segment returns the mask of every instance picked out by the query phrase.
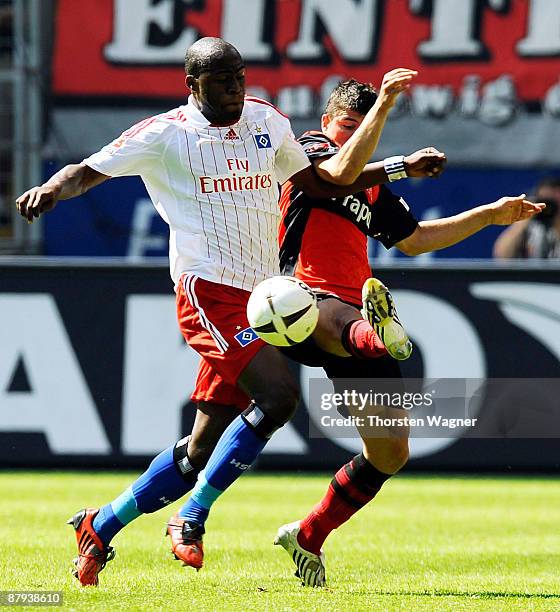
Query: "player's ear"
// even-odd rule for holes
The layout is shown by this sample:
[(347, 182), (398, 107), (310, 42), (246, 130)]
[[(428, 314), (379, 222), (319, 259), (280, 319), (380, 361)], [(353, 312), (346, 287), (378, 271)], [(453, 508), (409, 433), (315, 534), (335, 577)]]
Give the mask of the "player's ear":
[(322, 114), (321, 119), (321, 127), (323, 131), (327, 129), (331, 121), (331, 117), (330, 116), (326, 114)]
[(185, 80), (186, 87), (190, 89), (191, 91), (198, 92), (198, 81), (196, 77), (192, 75), (186, 75)]

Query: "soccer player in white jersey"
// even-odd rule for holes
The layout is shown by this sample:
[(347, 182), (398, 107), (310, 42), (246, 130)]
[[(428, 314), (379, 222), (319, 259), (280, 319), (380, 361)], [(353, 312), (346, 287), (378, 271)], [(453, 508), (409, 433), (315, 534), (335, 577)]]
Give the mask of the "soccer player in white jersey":
[[(298, 404), (298, 387), (282, 354), (251, 334), (245, 311), (251, 289), (264, 278), (279, 274), (277, 234), (279, 220), (278, 185), (289, 179), (314, 198), (349, 195), (386, 178), (383, 169), (362, 172), (376, 146), (386, 117), (374, 107), (333, 163), (329, 161), (313, 169), (302, 147), (295, 140), (288, 119), (269, 103), (245, 96), (245, 66), (236, 48), (221, 39), (204, 37), (186, 50), (186, 83), (192, 92), (186, 105), (139, 123), (103, 149), (80, 163), (67, 166), (42, 185), (28, 190), (17, 199), (18, 212), (30, 222), (62, 201), (79, 195), (114, 176), (140, 175), (159, 214), (170, 226), (170, 268), (176, 289), (179, 326), (186, 340), (228, 384), (235, 385), (252, 400), (246, 411), (232, 422), (220, 440), (193, 495), (200, 529), (213, 501), (251, 465), (273, 433), (290, 419)], [(179, 466), (176, 458), (181, 445), (173, 445), (155, 458), (148, 471), (115, 501), (99, 509), (83, 509), (72, 518), (78, 544), (76, 575), (82, 585), (98, 584), (98, 574), (112, 556), (111, 537), (125, 524), (162, 503), (152, 477), (156, 474), (171, 498), (176, 499), (191, 487), (186, 451)], [(390, 106), (416, 73), (405, 69), (396, 69), (384, 84)], [(211, 437), (213, 416), (202, 414), (205, 434)]]

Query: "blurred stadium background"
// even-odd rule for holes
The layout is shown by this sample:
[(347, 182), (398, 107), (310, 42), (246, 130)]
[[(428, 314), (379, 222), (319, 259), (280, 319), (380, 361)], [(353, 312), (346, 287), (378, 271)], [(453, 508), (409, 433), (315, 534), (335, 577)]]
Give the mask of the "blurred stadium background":
[[(394, 185), (421, 219), (447, 216), (506, 194), (529, 193), (541, 177), (560, 174), (560, 3), (543, 0), (121, 0), (0, 0), (0, 459), (0, 466), (138, 467), (189, 429), (193, 411), (188, 399), (198, 359), (184, 346), (176, 328), (172, 289), (166, 266), (167, 230), (150, 203), (139, 178), (113, 180), (29, 226), (15, 216), (14, 197), (70, 162), (80, 161), (140, 119), (178, 105), (185, 99), (182, 64), (185, 48), (201, 35), (222, 36), (236, 45), (247, 60), (249, 91), (273, 101), (292, 118), (296, 134), (317, 126), (324, 101), (335, 81), (353, 76), (379, 85), (385, 71), (397, 66), (416, 68), (420, 73), (408, 96), (403, 96), (387, 126), (378, 151), (379, 158), (434, 144), (449, 155), (446, 174), (437, 181), (408, 180)], [(493, 262), (490, 256), (499, 228), (489, 228), (454, 248), (411, 259), (371, 244), (372, 269), (392, 287), (417, 349), (406, 369), (409, 376), (436, 378), (558, 378), (560, 373), (560, 294), (558, 261)], [(504, 415), (500, 439), (413, 439), (410, 470), (559, 470), (558, 440), (516, 436), (516, 423)], [(354, 441), (309, 437), (309, 415), (305, 409), (267, 447), (260, 466), (278, 469), (338, 467), (356, 445)], [(304, 384), (314, 372), (295, 366)]]

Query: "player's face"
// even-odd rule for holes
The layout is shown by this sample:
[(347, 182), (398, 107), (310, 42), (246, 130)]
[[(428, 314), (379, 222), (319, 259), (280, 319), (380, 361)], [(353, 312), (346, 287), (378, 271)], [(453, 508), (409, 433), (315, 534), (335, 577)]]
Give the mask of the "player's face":
[(187, 76), (187, 84), (191, 89), (196, 102), (203, 115), (212, 123), (220, 125), (236, 122), (240, 117), (243, 109), (245, 90), (245, 67), (240, 57), (234, 53), (222, 58), (207, 71), (203, 72), (197, 77)]
[(340, 147), (350, 138), (362, 122), (365, 116), (351, 110), (347, 110), (339, 113), (331, 117), (325, 114), (322, 117), (322, 131), (327, 136), (336, 144)]

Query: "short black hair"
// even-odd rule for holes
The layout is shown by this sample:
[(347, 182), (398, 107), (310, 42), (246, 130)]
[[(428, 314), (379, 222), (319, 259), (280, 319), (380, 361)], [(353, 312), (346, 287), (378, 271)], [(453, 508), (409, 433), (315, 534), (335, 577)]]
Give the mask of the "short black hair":
[(552, 188), (556, 189), (560, 188), (560, 176), (547, 176), (542, 179), (537, 183), (536, 190), (537, 191), (543, 188)]
[(351, 110), (365, 116), (375, 103), (378, 95), (376, 90), (370, 83), (363, 83), (353, 79), (339, 82), (330, 95), (327, 102), (325, 110), (325, 114), (332, 117), (341, 112)]
[(204, 37), (197, 41), (187, 49), (185, 56), (185, 61), (184, 65), (186, 74), (198, 77), (202, 72), (210, 70), (214, 65), (227, 55), (237, 55), (242, 62), (242, 57), (238, 51), (234, 46), (223, 39), (212, 37)]

